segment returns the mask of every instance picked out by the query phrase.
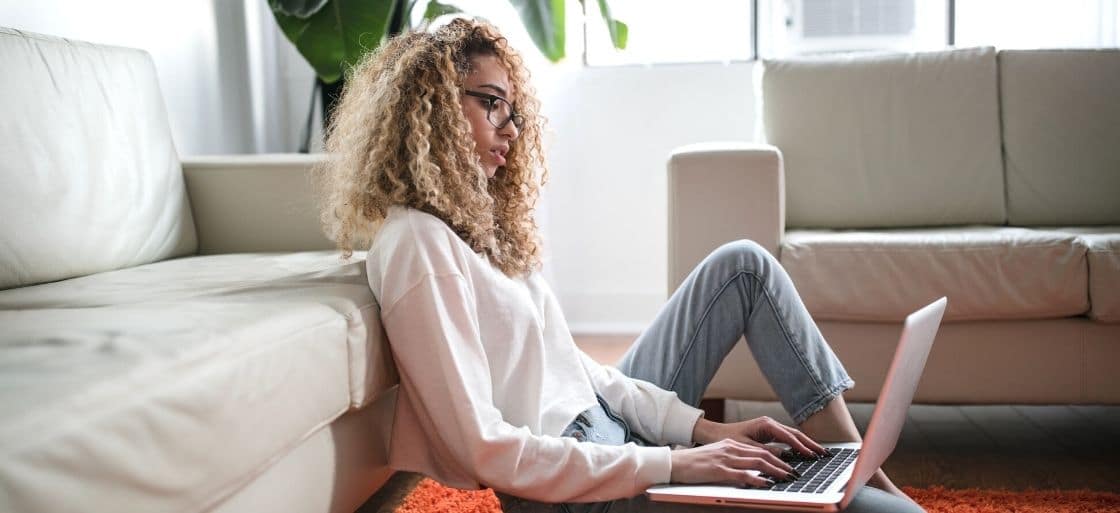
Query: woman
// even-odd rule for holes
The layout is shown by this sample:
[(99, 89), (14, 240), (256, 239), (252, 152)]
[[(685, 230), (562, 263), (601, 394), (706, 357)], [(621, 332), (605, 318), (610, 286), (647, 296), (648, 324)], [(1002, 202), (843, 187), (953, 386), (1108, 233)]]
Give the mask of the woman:
[[(541, 116), (521, 60), (492, 25), (459, 19), (431, 33), (408, 33), (394, 38), (353, 70), (326, 142), (331, 158), (318, 171), (326, 193), (323, 222), (346, 254), (353, 245), (371, 241), (366, 270), (401, 377), (390, 451), (391, 467), (420, 472), (454, 487), (493, 487), (507, 511), (677, 511), (683, 507), (649, 502), (642, 492), (651, 484), (719, 482), (768, 487), (774, 480), (792, 479), (791, 467), (764, 443), (781, 441), (808, 458), (827, 452), (813, 439), (851, 441), (860, 439), (840, 394), (853, 384), (811, 321), (781, 266), (757, 245), (743, 241), (724, 245), (697, 267), (615, 369), (597, 364), (575, 346), (554, 296), (538, 272), (541, 254), (532, 208), (547, 174), (541, 150)], [(759, 363), (800, 430), (764, 418), (730, 424), (708, 421), (695, 406), (726, 353), (744, 332)], [(851, 511), (920, 511), (880, 473), (873, 483), (894, 493), (864, 488)]]

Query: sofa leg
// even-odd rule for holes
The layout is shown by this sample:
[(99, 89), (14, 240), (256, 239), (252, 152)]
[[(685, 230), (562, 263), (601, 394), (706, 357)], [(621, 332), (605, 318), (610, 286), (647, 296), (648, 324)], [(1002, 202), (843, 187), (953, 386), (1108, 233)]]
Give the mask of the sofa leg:
[(725, 412), (725, 399), (702, 399), (699, 406), (704, 412), (704, 418), (716, 422), (724, 422)]

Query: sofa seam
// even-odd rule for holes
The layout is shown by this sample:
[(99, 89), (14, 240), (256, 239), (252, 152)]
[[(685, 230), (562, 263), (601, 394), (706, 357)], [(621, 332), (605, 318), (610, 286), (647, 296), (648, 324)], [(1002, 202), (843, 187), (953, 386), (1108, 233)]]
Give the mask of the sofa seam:
[(1003, 206), (1003, 226), (1009, 226), (1011, 221), (1011, 210), (1008, 169), (1009, 165), (1008, 155), (1006, 147), (1006, 127), (1004, 102), (1006, 101), (1003, 93), (1004, 83), (1003, 79), (1002, 66), (1003, 57), (1002, 52), (997, 51), (994, 56), (995, 66), (995, 86), (997, 117), (999, 135), (1001, 167)]

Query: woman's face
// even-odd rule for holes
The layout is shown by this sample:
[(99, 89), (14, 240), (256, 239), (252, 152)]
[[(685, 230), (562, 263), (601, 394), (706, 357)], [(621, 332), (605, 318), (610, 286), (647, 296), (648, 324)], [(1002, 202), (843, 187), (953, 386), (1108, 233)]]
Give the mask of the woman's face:
[(472, 69), (464, 81), (465, 90), (461, 98), (462, 110), (471, 127), (476, 152), (480, 158), (488, 178), (493, 178), (498, 168), (506, 165), (505, 156), (519, 133), (515, 120), (509, 118), (515, 113), (512, 109), (512, 96), (515, 92), (511, 88), (508, 74), (494, 55), (481, 55), (471, 58)]

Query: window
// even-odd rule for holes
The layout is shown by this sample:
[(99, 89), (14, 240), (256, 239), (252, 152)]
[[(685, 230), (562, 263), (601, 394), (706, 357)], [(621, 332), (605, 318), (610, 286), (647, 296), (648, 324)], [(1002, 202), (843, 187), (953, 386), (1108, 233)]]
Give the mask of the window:
[(960, 46), (992, 45), (1001, 48), (1031, 48), (1116, 47), (1120, 42), (1117, 37), (1118, 13), (1116, 0), (1076, 0), (1064, 1), (1042, 0), (956, 0), (956, 26), (955, 45)]
[(629, 43), (626, 51), (613, 50), (596, 1), (588, 0), (585, 30), (586, 62), (592, 66), (697, 62), (722, 62), (832, 52), (871, 50), (907, 51), (936, 50), (952, 45), (959, 47), (989, 45), (999, 48), (1112, 47), (1120, 46), (1120, 0), (691, 0), (610, 0), (613, 15), (629, 25)]
[(587, 12), (585, 19), (586, 63), (593, 66), (673, 63), (745, 61), (752, 59), (751, 26), (752, 0), (611, 0), (609, 4), (614, 17), (628, 24), (629, 30), (627, 49), (619, 51), (613, 48), (606, 26), (599, 13), (597, 1), (589, 0), (585, 2)]

